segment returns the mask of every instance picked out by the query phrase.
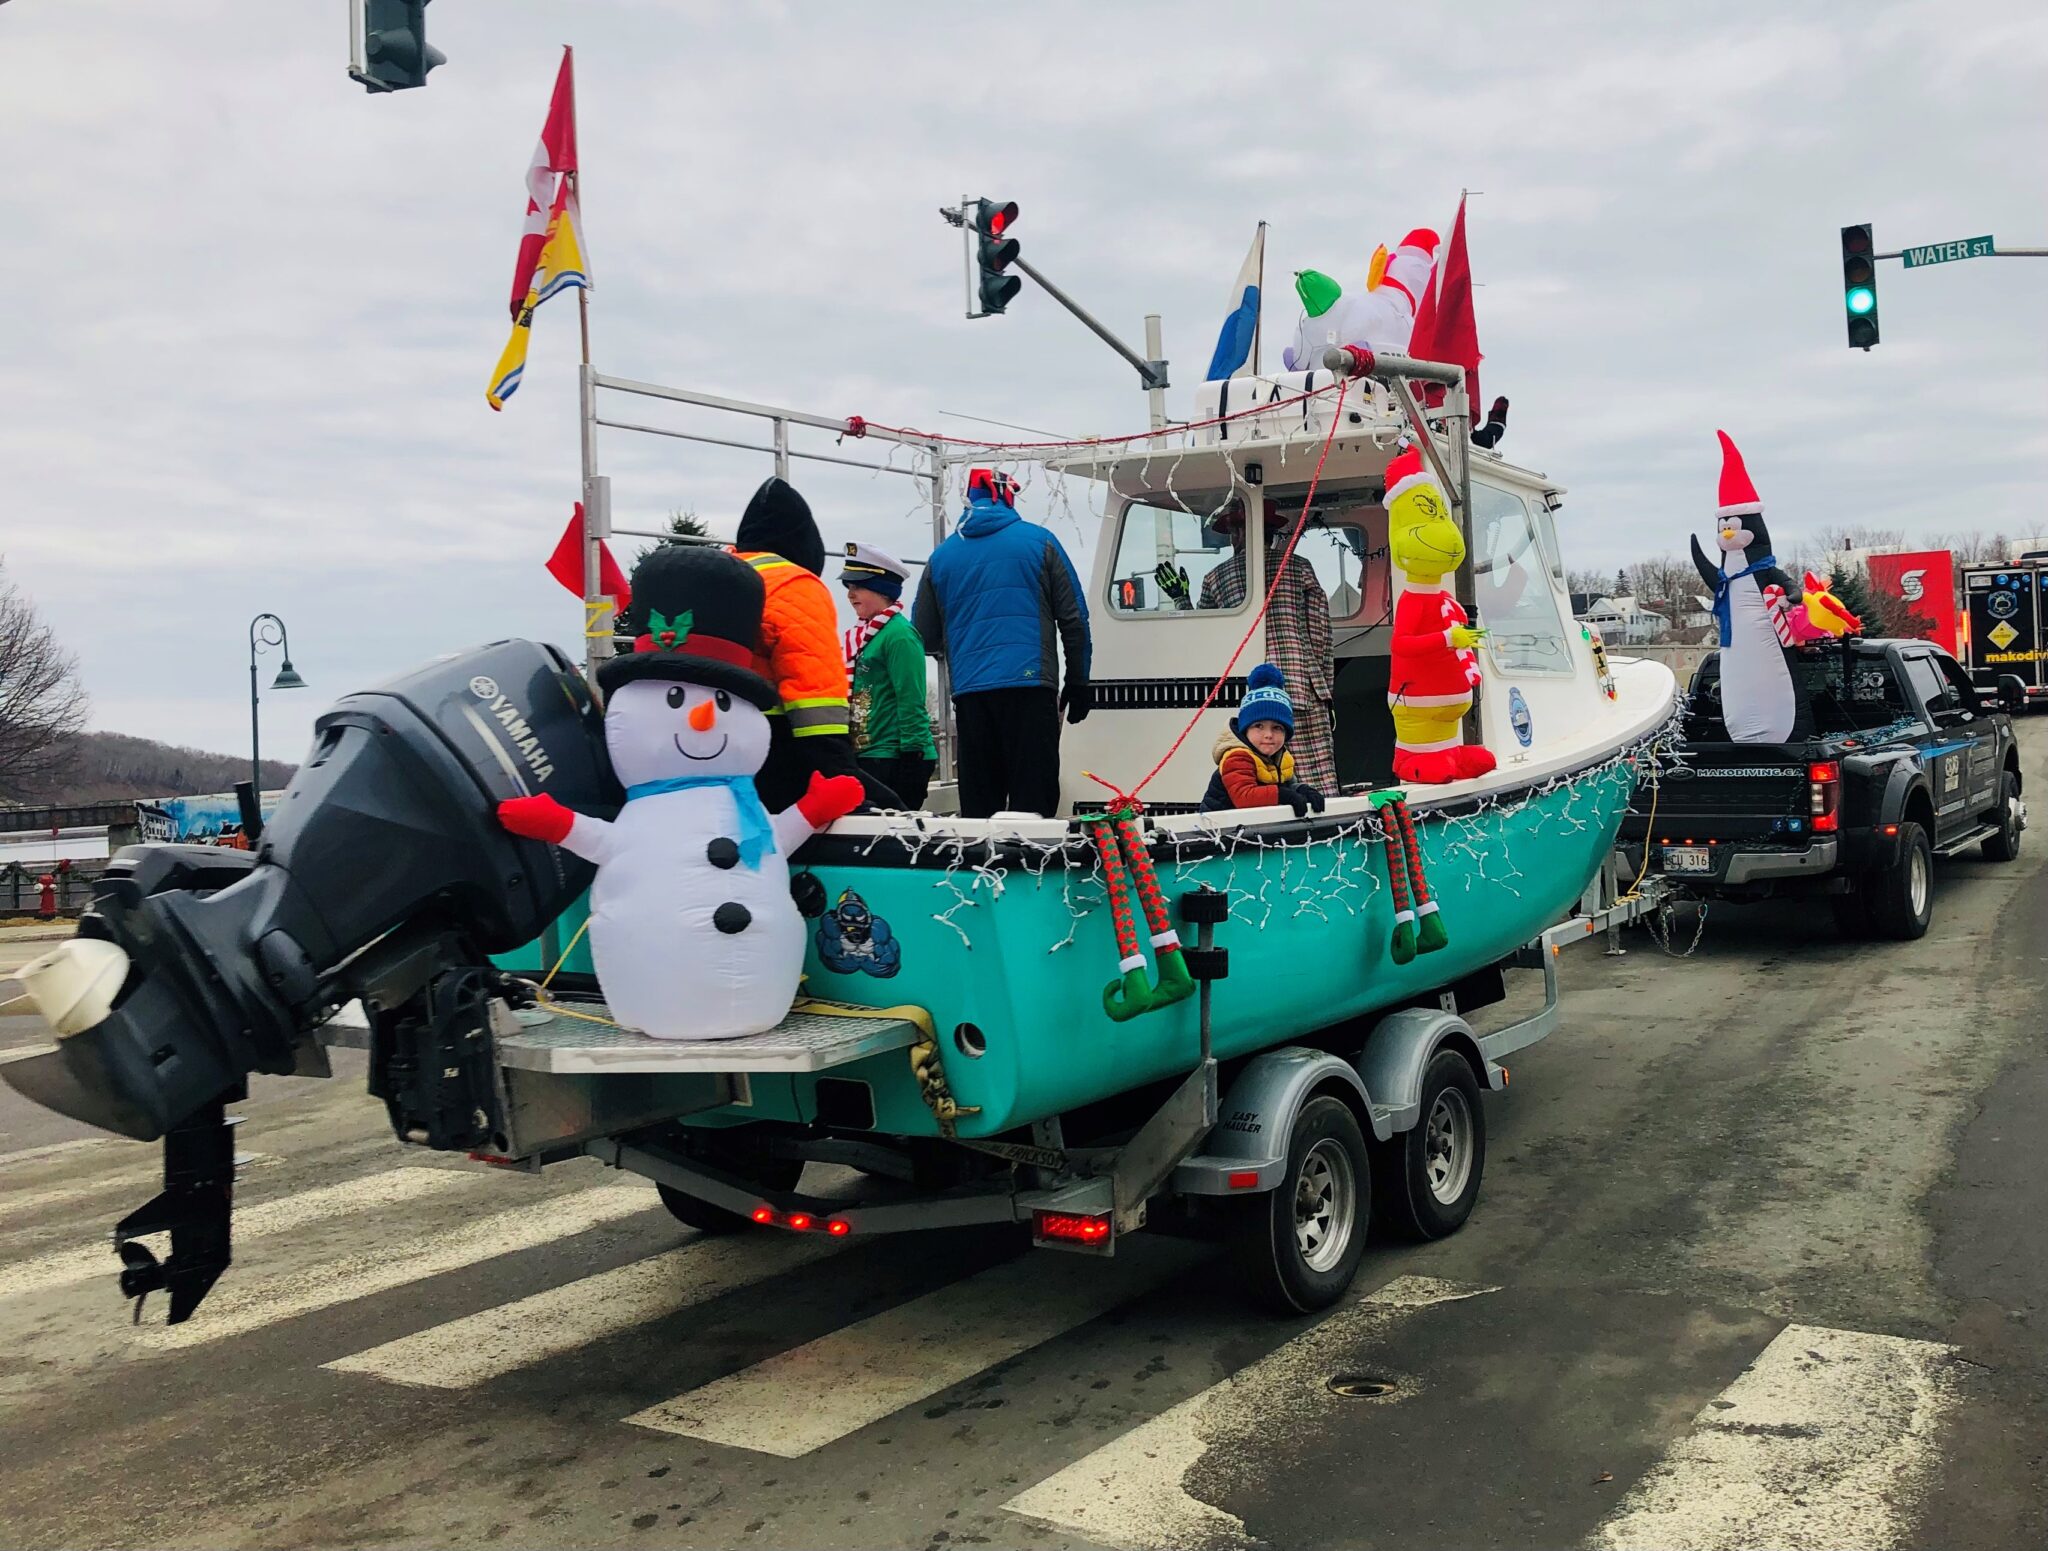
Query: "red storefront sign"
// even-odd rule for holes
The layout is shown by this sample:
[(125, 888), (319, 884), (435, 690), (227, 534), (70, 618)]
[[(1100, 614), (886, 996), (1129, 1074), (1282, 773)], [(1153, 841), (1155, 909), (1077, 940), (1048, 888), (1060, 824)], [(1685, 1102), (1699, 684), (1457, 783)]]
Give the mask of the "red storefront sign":
[(1902, 601), (1913, 615), (1926, 623), (1916, 633), (1954, 652), (1962, 651), (1955, 600), (1954, 560), (1950, 550), (1870, 555), (1866, 563), (1871, 585)]

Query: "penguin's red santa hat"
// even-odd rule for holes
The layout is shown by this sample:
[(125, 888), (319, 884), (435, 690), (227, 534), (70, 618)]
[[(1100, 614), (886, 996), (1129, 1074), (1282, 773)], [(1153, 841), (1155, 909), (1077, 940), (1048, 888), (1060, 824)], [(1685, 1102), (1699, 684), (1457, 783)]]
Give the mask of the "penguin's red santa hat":
[(1719, 485), (1717, 516), (1732, 517), (1761, 514), (1763, 507), (1747, 472), (1740, 452), (1726, 432), (1716, 430), (1724, 456)]

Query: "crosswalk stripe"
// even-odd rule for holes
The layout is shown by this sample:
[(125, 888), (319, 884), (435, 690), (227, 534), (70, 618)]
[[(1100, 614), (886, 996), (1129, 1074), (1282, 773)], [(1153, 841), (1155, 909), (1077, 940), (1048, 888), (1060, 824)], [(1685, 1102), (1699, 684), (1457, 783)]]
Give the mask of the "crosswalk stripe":
[(659, 1206), (652, 1192), (637, 1183), (593, 1186), (469, 1222), (385, 1241), (373, 1250), (334, 1261), (239, 1281), (223, 1280), (196, 1318), (179, 1325), (140, 1326), (133, 1332), (140, 1344), (159, 1349), (183, 1348), (212, 1342), (571, 1236)]
[(1594, 1544), (1609, 1548), (1655, 1547), (1660, 1551), (1707, 1551), (1756, 1546), (1898, 1546), (1913, 1529), (1911, 1515), (1936, 1466), (1938, 1428), (1958, 1397), (1953, 1346), (1821, 1327), (1787, 1326), (1743, 1374), (1695, 1417), (1693, 1427), (1633, 1489), (1596, 1533)]
[[(413, 1166), (404, 1166), (368, 1176), (308, 1190), (236, 1210), (233, 1227), (236, 1242), (265, 1237), (338, 1216), (406, 1203), (478, 1183), (479, 1175), (460, 1171)], [(119, 1264), (106, 1241), (87, 1247), (53, 1252), (0, 1269), (0, 1298), (36, 1292), (118, 1271)]]
[(123, 1139), (110, 1136), (93, 1136), (20, 1149), (0, 1154), (0, 1169), (82, 1150), (107, 1146)]
[(703, 1238), (681, 1247), (325, 1363), (329, 1370), (369, 1374), (399, 1384), (448, 1389), (467, 1388), (806, 1265), (843, 1247), (843, 1241), (795, 1234)]
[[(162, 1161), (154, 1160), (148, 1167), (97, 1174), (90, 1179), (28, 1193), (9, 1192), (0, 1198), (0, 1207), (9, 1223), (29, 1217), (52, 1204), (130, 1187), (145, 1181), (161, 1181)], [(236, 1155), (237, 1179), (245, 1177), (249, 1169), (280, 1161), (270, 1155), (262, 1153), (241, 1153)]]
[(1172, 1276), (1184, 1264), (1179, 1257), (1132, 1254), (1079, 1265), (1067, 1256), (1028, 1254), (806, 1343), (625, 1418), (632, 1425), (787, 1458), (798, 1458), (1114, 1309)]
[(1006, 1510), (1103, 1544), (1164, 1550), (1181, 1546), (1248, 1543), (1242, 1521), (1190, 1495), (1182, 1485), (1189, 1470), (1202, 1459), (1212, 1439), (1227, 1432), (1271, 1436), (1272, 1420), (1296, 1409), (1295, 1396), (1321, 1385), (1332, 1362), (1341, 1362), (1361, 1341), (1415, 1310), (1500, 1290), (1404, 1275), (1345, 1308), (1259, 1360), (1136, 1427), (1003, 1504)]

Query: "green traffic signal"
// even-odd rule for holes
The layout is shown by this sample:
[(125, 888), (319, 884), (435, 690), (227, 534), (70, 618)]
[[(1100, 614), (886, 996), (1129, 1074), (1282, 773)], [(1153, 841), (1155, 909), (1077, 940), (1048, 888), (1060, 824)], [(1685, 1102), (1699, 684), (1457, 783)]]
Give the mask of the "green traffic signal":
[(1841, 228), (1841, 246), (1845, 307), (1848, 341), (1851, 347), (1867, 350), (1880, 341), (1875, 284), (1875, 254), (1871, 224), (1864, 223)]

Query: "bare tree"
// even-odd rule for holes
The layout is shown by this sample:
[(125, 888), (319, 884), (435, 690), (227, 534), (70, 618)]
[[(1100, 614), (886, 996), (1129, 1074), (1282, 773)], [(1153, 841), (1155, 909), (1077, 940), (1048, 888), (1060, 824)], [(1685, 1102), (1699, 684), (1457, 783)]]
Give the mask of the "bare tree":
[(47, 779), (61, 759), (66, 738), (82, 727), (89, 703), (78, 680), (76, 657), (63, 647), (30, 600), (8, 576), (0, 559), (0, 794), (18, 796)]
[(1567, 571), (1567, 589), (1570, 593), (1582, 594), (1595, 598), (1609, 594), (1612, 580), (1607, 573), (1581, 568), (1572, 568)]
[(1688, 556), (1667, 555), (1637, 562), (1627, 569), (1630, 589), (1644, 605), (1665, 613), (1675, 627), (1681, 623), (1684, 615), (1694, 607), (1693, 599), (1709, 590)]

